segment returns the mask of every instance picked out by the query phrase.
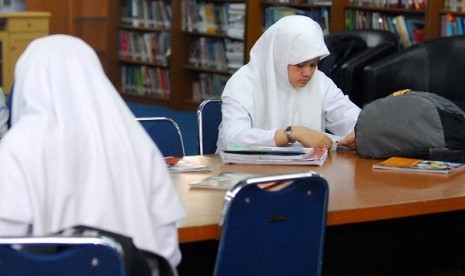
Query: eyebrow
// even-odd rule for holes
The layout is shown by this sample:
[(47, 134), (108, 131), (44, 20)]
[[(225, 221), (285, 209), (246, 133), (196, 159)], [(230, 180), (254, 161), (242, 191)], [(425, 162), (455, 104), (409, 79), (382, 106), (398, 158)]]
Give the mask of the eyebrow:
[(319, 56), (318, 58), (316, 58), (309, 60), (296, 64), (294, 64), (295, 66), (307, 64), (311, 64), (316, 62), (317, 64), (320, 60)]

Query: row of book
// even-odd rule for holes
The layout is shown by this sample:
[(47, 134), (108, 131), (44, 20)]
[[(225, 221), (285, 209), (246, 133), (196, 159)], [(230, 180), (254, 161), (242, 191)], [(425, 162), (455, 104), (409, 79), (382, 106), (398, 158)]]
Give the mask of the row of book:
[[(421, 10), (426, 8), (428, 0), (350, 0), (350, 4), (358, 6), (377, 7), (383, 8), (406, 9)], [(433, 0), (436, 1), (438, 0)]]
[(167, 100), (170, 98), (170, 91), (169, 70), (159, 67), (138, 66), (128, 65), (124, 65), (122, 68), (122, 93)]
[(21, 12), (26, 10), (26, 0), (0, 0), (0, 12)]
[(225, 47), (223, 39), (212, 38), (202, 37), (197, 37), (192, 39), (190, 45), (189, 64), (198, 67), (219, 70), (227, 71), (227, 63)]
[(155, 28), (162, 28), (171, 29), (171, 16), (172, 18), (171, 1), (169, 0), (123, 0), (122, 11), (122, 21), (123, 25), (136, 27)]
[(363, 29), (375, 29), (391, 31), (399, 37), (400, 42), (403, 47), (408, 47), (416, 43), (424, 42), (424, 24), (425, 26), (424, 18), (412, 16), (407, 17), (403, 15), (392, 16), (382, 13), (350, 9), (345, 11), (346, 15), (346, 30)]
[(182, 3), (182, 11), (183, 17), (182, 26), (183, 30), (191, 32), (197, 32), (213, 34), (224, 34), (230, 36), (228, 37), (244, 40), (245, 20), (246, 3), (235, 3), (201, 2), (190, 0), (184, 0)]
[(441, 16), (441, 36), (447, 36), (464, 35), (465, 33), (465, 16), (457, 16), (449, 13)]
[(120, 30), (119, 33), (119, 56), (122, 61), (130, 61), (154, 63), (167, 67), (170, 50), (171, 35), (167, 32), (140, 32)]
[(233, 72), (235, 71), (243, 65), (244, 55), (244, 43), (228, 39), (223, 39), (204, 37), (196, 37), (191, 39), (189, 59), (189, 64), (198, 67), (217, 70)]
[(192, 87), (193, 97), (193, 101), (200, 102), (206, 99), (215, 98), (220, 98), (223, 91), (226, 83), (229, 78), (229, 76), (224, 75), (204, 73), (200, 73), (198, 76), (198, 81), (193, 82)]
[(332, 0), (273, 0), (269, 2), (278, 3), (286, 3), (299, 4), (303, 4), (320, 5), (325, 5), (329, 6), (332, 4)]
[(445, 8), (447, 11), (460, 12), (465, 12), (465, 1), (463, 0), (445, 0)]
[(319, 23), (324, 33), (325, 34), (329, 34), (329, 13), (330, 7), (318, 7), (302, 10), (304, 9), (299, 9), (295, 8), (280, 6), (272, 6), (266, 8), (264, 12), (264, 16), (265, 20), (264, 28), (266, 29), (277, 21), (283, 17), (291, 15), (302, 15), (307, 16), (311, 18), (315, 21)]

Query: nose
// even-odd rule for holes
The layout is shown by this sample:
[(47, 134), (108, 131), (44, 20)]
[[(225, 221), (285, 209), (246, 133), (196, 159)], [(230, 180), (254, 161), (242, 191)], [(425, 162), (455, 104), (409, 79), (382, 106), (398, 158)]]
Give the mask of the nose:
[(311, 75), (313, 71), (313, 67), (310, 65), (305, 66), (303, 67), (303, 71), (302, 71), (304, 76), (311, 76)]

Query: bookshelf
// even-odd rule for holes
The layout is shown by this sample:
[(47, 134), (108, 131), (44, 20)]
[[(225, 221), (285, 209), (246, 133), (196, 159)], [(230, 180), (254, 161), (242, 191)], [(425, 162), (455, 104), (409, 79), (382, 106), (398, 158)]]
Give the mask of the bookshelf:
[(117, 27), (120, 15), (120, 0), (101, 0), (97, 1), (93, 0), (26, 0), (26, 6), (28, 11), (36, 11), (47, 12), (51, 14), (49, 22), (49, 34), (55, 34), (64, 33), (76, 36), (81, 38), (85, 41), (95, 50), (98, 55), (106, 73), (115, 84), (119, 77), (119, 71), (117, 65), (117, 47), (113, 47), (117, 44)]
[(283, 16), (293, 14), (301, 14), (311, 17), (321, 25), (324, 32), (328, 33), (332, 32), (334, 27), (331, 21), (334, 15), (333, 14), (332, 2), (337, 1), (338, 0), (292, 0), (288, 1), (270, 0), (247, 0), (247, 21), (249, 22), (246, 27), (247, 38), (246, 41), (246, 60), (248, 60), (248, 55), (253, 45), (267, 27)]
[(465, 35), (465, 1), (451, 0), (445, 0), (443, 8), (439, 10), (440, 26), (436, 29), (441, 37), (448, 36), (461, 35)]
[(177, 18), (173, 23), (172, 46), (172, 57), (170, 66), (173, 77), (172, 82), (173, 97), (171, 103), (174, 108), (196, 110), (201, 101), (207, 98), (219, 97), (227, 80), (234, 71), (244, 64), (245, 33), (246, 19), (246, 2), (242, 0), (210, 0), (206, 1), (188, 0), (180, 0), (173, 4), (173, 18)]
[[(401, 1), (381, 2), (384, 4), (376, 5), (378, 1), (344, 0), (334, 0), (332, 6), (331, 29), (334, 31), (340, 31), (365, 28), (374, 29), (383, 29), (391, 31), (398, 34), (402, 45), (406, 47), (424, 40), (434, 39), (440, 36), (440, 13), (444, 8), (444, 0), (429, 0)], [(400, 30), (396, 26), (404, 25), (404, 21), (406, 26)]]
[(143, 0), (123, 0), (121, 8), (121, 20), (118, 29), (118, 59), (120, 71), (119, 90), (123, 97), (129, 100), (154, 104), (169, 106), (171, 98), (171, 88), (169, 62), (171, 47), (172, 9), (172, 1), (168, 0), (153, 0), (149, 1)]
[[(122, 91), (122, 67), (127, 66), (154, 68), (159, 68), (168, 72), (170, 89), (169, 97), (164, 99), (144, 95), (122, 94), (126, 99), (149, 104), (168, 106), (175, 109), (195, 111), (202, 98), (201, 93), (192, 91), (197, 89), (194, 83), (199, 81), (199, 76), (211, 74), (227, 77), (235, 70), (220, 68), (208, 68), (198, 63), (188, 61), (191, 56), (191, 46), (210, 41), (234, 40), (243, 43), (243, 63), (247, 62), (249, 52), (255, 42), (263, 32), (265, 19), (264, 12), (267, 8), (288, 8), (304, 10), (310, 10), (323, 7), (329, 9), (329, 33), (346, 31), (346, 10), (357, 10), (419, 16), (424, 20), (425, 30), (424, 34), (425, 40), (441, 37), (441, 19), (449, 13), (458, 16), (465, 16), (463, 11), (452, 11), (448, 9), (450, 0), (428, 0), (425, 8), (419, 11), (408, 9), (399, 9), (355, 5), (352, 0), (313, 1), (307, 0), (289, 0), (289, 4), (282, 1), (256, 0), (141, 0), (27, 0), (27, 10), (51, 12), (50, 23), (50, 33), (69, 33), (80, 37), (87, 41), (98, 53), (107, 74), (119, 91)], [(186, 17), (183, 11), (189, 2), (200, 3), (209, 3), (215, 6), (244, 3), (246, 7), (244, 34), (242, 38), (238, 39), (222, 32), (191, 29), (186, 28)], [(151, 35), (165, 33), (169, 34), (171, 49), (166, 55), (166, 63), (160, 62), (137, 61), (125, 60), (120, 57), (119, 48), (119, 32), (126, 32)], [(171, 27), (151, 26), (135, 26), (123, 24), (124, 2), (142, 2), (159, 1), (171, 4)], [(216, 26), (217, 30), (221, 30), (221, 26)]]

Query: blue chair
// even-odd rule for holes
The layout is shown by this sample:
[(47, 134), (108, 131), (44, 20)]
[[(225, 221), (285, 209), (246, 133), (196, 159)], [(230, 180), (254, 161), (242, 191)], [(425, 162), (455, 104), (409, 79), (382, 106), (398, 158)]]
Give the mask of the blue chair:
[(197, 109), (198, 129), (199, 151), (200, 155), (211, 154), (215, 154), (217, 148), (218, 132), (218, 128), (220, 124), (222, 119), (221, 106), (222, 102), (221, 99), (207, 99), (202, 102)]
[[(325, 179), (310, 172), (273, 176), (266, 176), (246, 179), (238, 183), (226, 194), (223, 214), (225, 214), (222, 233), (215, 266), (214, 275), (220, 276), (233, 275), (320, 275), (322, 270), (324, 242), (328, 196), (328, 186)], [(272, 188), (264, 188), (261, 184), (280, 184)]]
[(0, 238), (0, 275), (11, 275), (20, 276), (33, 275), (37, 276), (46, 275), (86, 276), (99, 275), (125, 275), (123, 261), (115, 245), (111, 240), (94, 237), (21, 237), (15, 238), (11, 237), (9, 238)]
[(165, 157), (168, 156), (181, 157), (185, 156), (185, 152), (183, 140), (181, 131), (177, 123), (173, 119), (166, 117), (140, 117), (135, 119), (139, 121)]

